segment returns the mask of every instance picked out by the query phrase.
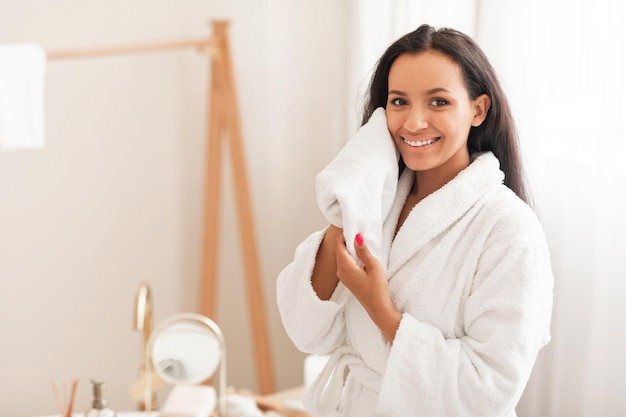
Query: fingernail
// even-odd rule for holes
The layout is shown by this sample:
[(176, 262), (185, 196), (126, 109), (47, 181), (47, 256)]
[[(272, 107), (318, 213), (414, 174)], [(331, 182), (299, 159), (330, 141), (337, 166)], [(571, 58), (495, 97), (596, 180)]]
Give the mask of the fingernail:
[(361, 233), (357, 233), (355, 237), (355, 242), (356, 240), (357, 245), (360, 245), (359, 246), (363, 244), (363, 237)]

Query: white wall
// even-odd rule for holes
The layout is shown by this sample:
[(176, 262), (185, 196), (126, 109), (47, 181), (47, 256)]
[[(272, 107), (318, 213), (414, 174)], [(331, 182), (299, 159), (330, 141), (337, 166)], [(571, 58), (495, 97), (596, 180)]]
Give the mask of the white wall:
[[(106, 381), (110, 405), (117, 410), (132, 410), (135, 406), (128, 393), (138, 371), (140, 336), (131, 326), (134, 297), (138, 284), (145, 279), (152, 286), (155, 324), (173, 313), (197, 310), (199, 277), (208, 59), (191, 50), (140, 55), (49, 62), (46, 77), (46, 147), (40, 151), (0, 152), (0, 416), (23, 417), (58, 413), (50, 381), (80, 379), (76, 411), (87, 409), (91, 398), (89, 378)], [(302, 383), (302, 354), (296, 351), (284, 333), (275, 305), (274, 284), (277, 274), (290, 260), (296, 245), (312, 230), (324, 225), (314, 201), (314, 175), (330, 158), (345, 134), (345, 12), (341, 2), (330, 0), (200, 1), (132, 0), (83, 1), (75, 0), (0, 0), (0, 44), (35, 41), (49, 50), (197, 37), (210, 34), (209, 20), (219, 18), (232, 19), (230, 30), (260, 259), (270, 329), (277, 388), (288, 388)], [(225, 169), (218, 311), (216, 319), (224, 331), (229, 352), (228, 384), (237, 388), (256, 389), (237, 226), (232, 201), (230, 166)]]

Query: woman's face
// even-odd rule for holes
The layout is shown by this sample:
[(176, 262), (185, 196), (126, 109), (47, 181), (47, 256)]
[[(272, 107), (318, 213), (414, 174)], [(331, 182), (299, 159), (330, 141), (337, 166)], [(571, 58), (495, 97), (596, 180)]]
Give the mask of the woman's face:
[(389, 90), (386, 111), (389, 130), (400, 153), (407, 167), (415, 171), (432, 173), (441, 179), (450, 180), (471, 162), (466, 145), (470, 128), (482, 124), (490, 104), (489, 96), (483, 95), (471, 101), (464, 83), (461, 69), (457, 63), (444, 54), (430, 50), (415, 54), (404, 54), (399, 56), (391, 66), (389, 76)]

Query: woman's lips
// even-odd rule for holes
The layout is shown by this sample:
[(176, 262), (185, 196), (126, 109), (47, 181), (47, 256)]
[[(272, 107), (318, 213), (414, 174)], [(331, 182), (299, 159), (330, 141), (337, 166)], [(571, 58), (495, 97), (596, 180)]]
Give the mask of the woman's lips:
[(409, 140), (403, 137), (403, 141), (410, 146), (415, 147), (420, 147), (432, 144), (440, 140), (440, 137), (436, 137), (422, 140)]

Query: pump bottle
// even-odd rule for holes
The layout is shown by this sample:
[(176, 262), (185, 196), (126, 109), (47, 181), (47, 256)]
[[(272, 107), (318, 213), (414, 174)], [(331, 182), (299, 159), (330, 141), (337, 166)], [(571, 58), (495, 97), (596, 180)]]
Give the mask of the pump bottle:
[(103, 382), (98, 382), (91, 380), (93, 387), (93, 400), (91, 408), (86, 411), (84, 415), (86, 417), (115, 417), (116, 415), (115, 411), (108, 407), (107, 401), (105, 396), (106, 386)]

